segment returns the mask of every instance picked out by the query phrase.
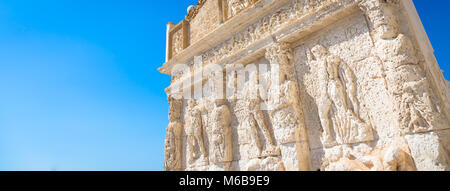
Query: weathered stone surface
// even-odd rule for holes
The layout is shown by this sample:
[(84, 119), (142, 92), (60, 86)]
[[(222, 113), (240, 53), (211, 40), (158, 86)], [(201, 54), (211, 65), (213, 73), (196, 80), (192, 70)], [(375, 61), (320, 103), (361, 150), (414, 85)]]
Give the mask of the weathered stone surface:
[(418, 170), (450, 170), (449, 145), (450, 135), (449, 130), (439, 132), (433, 132), (421, 134), (406, 135), (406, 139), (407, 139), (411, 149), (411, 153), (414, 158), (416, 165)]
[(203, 37), (210, 32), (211, 32), (217, 27), (221, 24), (222, 18), (223, 17), (220, 13), (219, 2), (218, 0), (207, 0), (198, 11), (198, 12), (195, 17), (191, 18), (189, 22), (193, 27), (190, 28), (190, 33), (189, 37), (190, 39), (190, 43), (194, 43)]
[(379, 171), (450, 170), (450, 82), (445, 80), (434, 57), (432, 49), (414, 6), (411, 0), (199, 0), (198, 4), (190, 9), (185, 21), (177, 25), (168, 24), (167, 62), (159, 70), (172, 76), (172, 85), (167, 88), (170, 123), (167, 128), (164, 166), (166, 170), (218, 170), (295, 171), (299, 170), (352, 171)]

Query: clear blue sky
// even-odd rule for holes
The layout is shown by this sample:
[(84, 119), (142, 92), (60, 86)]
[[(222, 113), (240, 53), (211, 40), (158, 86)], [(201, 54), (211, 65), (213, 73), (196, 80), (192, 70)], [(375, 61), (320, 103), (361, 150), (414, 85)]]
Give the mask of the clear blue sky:
[[(160, 73), (156, 70), (164, 62), (166, 22), (177, 22), (183, 19), (188, 5), (195, 4), (196, 0), (23, 0), (0, 0), (0, 170), (162, 170), (165, 128), (168, 123), (166, 99), (164, 90), (169, 84), (169, 77)], [(441, 1), (437, 4), (424, 0), (416, 0), (415, 2), (436, 52), (439, 63), (449, 79), (450, 22), (447, 17), (450, 1)]]

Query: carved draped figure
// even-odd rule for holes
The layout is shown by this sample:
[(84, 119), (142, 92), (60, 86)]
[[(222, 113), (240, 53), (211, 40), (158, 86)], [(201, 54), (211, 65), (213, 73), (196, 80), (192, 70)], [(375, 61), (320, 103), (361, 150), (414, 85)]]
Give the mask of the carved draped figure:
[(436, 96), (432, 90), (423, 68), (420, 64), (413, 44), (409, 37), (401, 33), (399, 28), (398, 19), (393, 12), (399, 7), (399, 0), (393, 0), (386, 2), (375, 0), (365, 0), (359, 5), (367, 15), (368, 19), (374, 24), (375, 46), (377, 55), (383, 62), (389, 90), (395, 100), (396, 112), (400, 126), (403, 132), (408, 133), (415, 132), (413, 133), (424, 132), (435, 129), (440, 129), (448, 127), (450, 122), (442, 115), (445, 113), (445, 108), (440, 107), (435, 98)]
[(216, 164), (219, 164), (233, 161), (232, 148), (232, 144), (233, 138), (232, 140), (231, 123), (231, 113), (227, 105), (216, 105), (212, 112), (212, 132), (211, 136), (212, 142), (213, 147), (211, 148), (213, 152), (210, 161)]
[[(276, 155), (275, 144), (273, 139), (265, 116), (261, 107), (264, 102), (261, 97), (261, 93), (263, 93), (263, 87), (259, 83), (259, 72), (254, 71), (250, 75), (250, 80), (246, 84), (242, 91), (243, 91), (243, 97), (246, 108), (245, 110), (247, 122), (247, 126), (251, 135), (251, 139), (253, 144), (258, 151), (257, 157), (273, 155)], [(260, 131), (261, 131), (264, 139), (265, 145), (262, 144), (263, 140), (258, 136)]]
[(308, 54), (309, 62), (316, 67), (318, 67), (318, 76), (320, 87), (320, 98), (318, 101), (318, 107), (319, 115), (323, 130), (322, 142), (327, 148), (339, 144), (348, 144), (372, 141), (374, 139), (372, 129), (369, 124), (362, 121), (359, 115), (359, 102), (356, 98), (356, 91), (354, 78), (351, 70), (338, 56), (330, 54), (327, 52), (326, 48), (321, 45), (316, 45)]
[(191, 165), (198, 159), (199, 159), (206, 163), (208, 162), (207, 154), (204, 140), (203, 135), (204, 128), (202, 120), (201, 110), (197, 104), (195, 100), (189, 100), (187, 111), (187, 120), (190, 122), (185, 126), (186, 130), (188, 146), (188, 160)]
[(181, 135), (182, 127), (181, 123), (177, 122), (171, 122), (168, 126), (166, 131), (165, 148), (164, 146), (165, 154), (164, 169), (167, 170), (173, 170), (177, 171), (182, 169), (182, 158), (181, 160), (182, 154), (181, 148), (182, 146), (182, 140)]

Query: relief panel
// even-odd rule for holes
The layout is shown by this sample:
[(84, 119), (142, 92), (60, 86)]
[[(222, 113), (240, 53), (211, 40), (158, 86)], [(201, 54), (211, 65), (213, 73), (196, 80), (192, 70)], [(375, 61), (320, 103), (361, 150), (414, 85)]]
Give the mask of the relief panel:
[[(373, 44), (363, 15), (359, 13), (356, 15), (352, 15), (350, 20), (340, 22), (333, 25), (312, 36), (303, 44), (295, 48), (295, 67), (298, 74), (298, 79), (301, 83), (302, 93), (306, 95), (302, 103), (307, 108), (312, 108), (312, 112), (308, 112), (305, 117), (311, 142), (310, 142), (312, 149), (327, 147), (338, 145), (372, 141), (374, 140), (372, 122), (368, 114), (367, 104), (363, 100), (364, 96), (371, 93), (362, 92), (361, 80), (365, 78), (364, 74), (360, 70), (361, 67), (366, 67), (364, 61), (369, 58)], [(380, 65), (371, 64), (374, 69), (372, 72), (381, 71)]]
[(222, 0), (222, 7), (224, 17), (224, 21), (226, 21), (230, 19), (249, 7), (258, 1), (259, 0)]
[(168, 35), (169, 41), (169, 59), (170, 59), (178, 54), (186, 48), (188, 47), (188, 24), (189, 23), (184, 20), (178, 24), (169, 31), (169, 37)]
[(193, 44), (215, 29), (221, 24), (223, 19), (222, 12), (220, 4), (219, 4), (221, 0), (207, 0), (201, 7), (195, 17), (189, 19), (190, 29), (190, 44)]

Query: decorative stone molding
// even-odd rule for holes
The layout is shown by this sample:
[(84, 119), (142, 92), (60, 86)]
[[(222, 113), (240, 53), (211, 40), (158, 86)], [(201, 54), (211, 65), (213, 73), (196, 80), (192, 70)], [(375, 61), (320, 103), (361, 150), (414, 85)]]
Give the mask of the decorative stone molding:
[(251, 25), (244, 30), (230, 38), (218, 46), (203, 54), (203, 60), (208, 63), (213, 63), (223, 59), (234, 54), (240, 50), (244, 49), (250, 46), (254, 43), (272, 34), (276, 31), (281, 29), (285, 25), (289, 24), (292, 20), (296, 20), (303, 16), (307, 16), (307, 14), (322, 7), (326, 7), (335, 2), (332, 0), (321, 0), (317, 1), (307, 1), (310, 3), (303, 4), (299, 1), (295, 1), (290, 5), (271, 14), (262, 18), (256, 23)]

